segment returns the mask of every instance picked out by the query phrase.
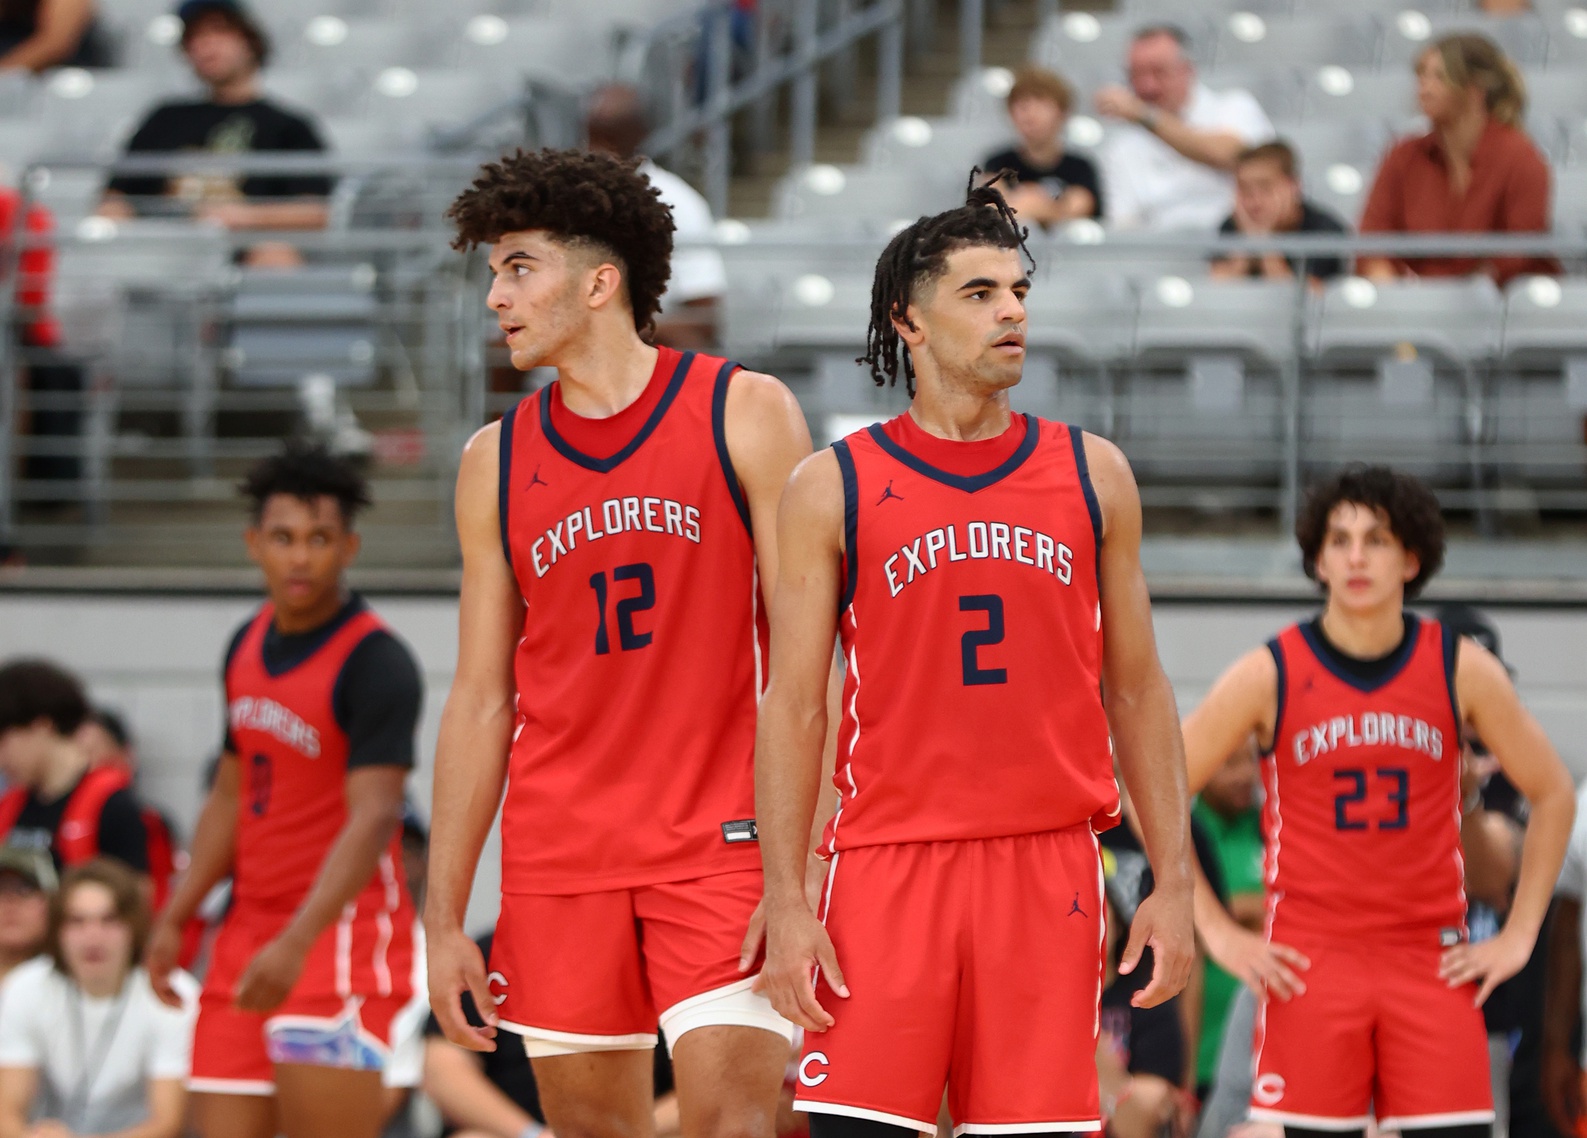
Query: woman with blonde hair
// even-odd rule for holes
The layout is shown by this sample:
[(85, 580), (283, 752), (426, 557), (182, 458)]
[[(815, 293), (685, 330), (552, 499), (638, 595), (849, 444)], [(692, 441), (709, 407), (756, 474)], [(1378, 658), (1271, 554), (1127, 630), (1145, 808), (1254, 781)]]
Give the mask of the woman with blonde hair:
[(197, 984), (183, 973), (172, 978), (185, 997), (186, 1009), (169, 1009), (156, 998), (146, 973), (138, 964), (151, 919), (138, 876), (118, 862), (97, 858), (67, 870), (51, 904), (46, 954), (15, 969), (0, 987), (0, 1138), (66, 1138), (95, 1135), (117, 1138), (175, 1138), (181, 1134)]
[[(1487, 37), (1472, 32), (1445, 36), (1423, 51), (1416, 64), (1418, 102), (1432, 129), (1427, 134), (1401, 140), (1390, 149), (1381, 164), (1361, 220), (1360, 232), (1497, 233), (1547, 232), (1550, 228), (1550, 172), (1546, 161), (1521, 126), (1525, 103), (1525, 85), (1514, 63)], [(1363, 256), (1358, 269), (1366, 277), (1455, 276), (1487, 271), (1501, 285), (1518, 274), (1558, 272), (1558, 266), (1550, 257), (1429, 257), (1412, 259)]]

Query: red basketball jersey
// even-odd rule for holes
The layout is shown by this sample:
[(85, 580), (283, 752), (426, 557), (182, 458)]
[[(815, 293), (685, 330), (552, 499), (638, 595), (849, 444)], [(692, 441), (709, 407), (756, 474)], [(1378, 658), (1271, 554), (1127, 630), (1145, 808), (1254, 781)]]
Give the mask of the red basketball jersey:
[(1102, 523), (1078, 428), (1024, 416), (1024, 438), (1010, 458), (985, 474), (965, 478), (930, 465), (874, 426), (834, 443), (846, 494), (845, 587), (839, 628), (848, 662), (835, 782), (842, 798), (823, 843), (828, 852), (876, 844), (997, 837), (1053, 830), (1089, 822), (1102, 829), (1116, 822), (1120, 799), (1112, 772), (1110, 735), (1101, 696), (1102, 640), (1097, 567)]
[(728, 385), (736, 363), (662, 348), (653, 382), (666, 385), (650, 416), (620, 451), (601, 459), (579, 451), (555, 429), (550, 385), (506, 414), (501, 425), (500, 506), (504, 547), (527, 607), (516, 655), (517, 719), (503, 819), (503, 892), (551, 894), (602, 891), (692, 878), (759, 866), (753, 823), (753, 748), (766, 631), (747, 504), (728, 455), (723, 426)]
[[(236, 747), (243, 781), (233, 868), (234, 894), (238, 907), (292, 911), (303, 901), (346, 820), (348, 738), (336, 720), (333, 704), (336, 681), (354, 648), (385, 624), (367, 608), (354, 613), (313, 655), (277, 676), (267, 670), (263, 656), (264, 636), (273, 618), (273, 606), (267, 603), (250, 623), (228, 665), (225, 676), (230, 735)], [(394, 834), (373, 878), (356, 900), (356, 917), (372, 917), (405, 939), (414, 919), (402, 872), (399, 834)]]
[(1454, 690), (1455, 636), (1434, 621), (1408, 616), (1407, 634), (1383, 681), (1374, 687), (1334, 669), (1309, 624), (1290, 627), (1268, 644), (1278, 668), (1278, 704), (1273, 751), (1263, 759), (1269, 926), (1277, 940), (1289, 931), (1345, 938), (1384, 933), (1437, 936), (1443, 930), (1464, 930), (1465, 898), (1460, 839), (1460, 729)]

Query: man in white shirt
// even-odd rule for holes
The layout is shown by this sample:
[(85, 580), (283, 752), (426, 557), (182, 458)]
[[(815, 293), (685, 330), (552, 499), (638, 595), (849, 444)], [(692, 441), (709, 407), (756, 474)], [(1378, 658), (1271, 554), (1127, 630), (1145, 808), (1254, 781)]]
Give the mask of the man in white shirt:
[(1160, 25), (1142, 29), (1132, 41), (1127, 60), (1129, 86), (1109, 86), (1098, 92), (1093, 103), (1098, 113), (1126, 124), (1110, 134), (1101, 151), (1108, 224), (1121, 229), (1214, 231), (1233, 206), (1233, 168), (1243, 150), (1274, 138), (1273, 126), (1253, 96), (1242, 90), (1215, 92), (1198, 81), (1195, 65), (1188, 56), (1186, 35), (1174, 26)]
[[(683, 179), (645, 157), (638, 168), (660, 192), (661, 200), (671, 209), (675, 225), (675, 248), (671, 261), (671, 278), (656, 321), (656, 341), (679, 350), (704, 349), (714, 346), (718, 302), (727, 285), (724, 262), (717, 249), (691, 244), (714, 239), (714, 220), (707, 200)], [(650, 129), (640, 93), (632, 87), (616, 84), (601, 87), (592, 95), (584, 124), (589, 148), (627, 158), (634, 157)]]

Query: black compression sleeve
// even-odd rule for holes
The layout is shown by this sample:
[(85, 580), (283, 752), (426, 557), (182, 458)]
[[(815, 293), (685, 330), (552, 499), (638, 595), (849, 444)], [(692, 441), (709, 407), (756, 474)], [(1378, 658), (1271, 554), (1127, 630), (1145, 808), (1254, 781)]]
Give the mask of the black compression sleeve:
[(1325, 1131), (1285, 1125), (1284, 1130), (1285, 1138), (1364, 1138), (1365, 1130), (1361, 1129), (1338, 1131)]
[(1408, 1138), (1492, 1138), (1492, 1125), (1487, 1123), (1430, 1127), (1423, 1128), (1405, 1127), (1401, 1132)]
[(109, 796), (101, 810), (98, 839), (99, 852), (106, 856), (118, 859), (140, 873), (147, 873), (149, 869), (146, 828), (137, 801), (130, 791), (122, 789)]
[(364, 639), (349, 656), (336, 683), (334, 702), (337, 721), (349, 737), (348, 770), (376, 764), (412, 768), (415, 764), (414, 733), (422, 701), (422, 680), (412, 655), (404, 645), (388, 632), (376, 631)]

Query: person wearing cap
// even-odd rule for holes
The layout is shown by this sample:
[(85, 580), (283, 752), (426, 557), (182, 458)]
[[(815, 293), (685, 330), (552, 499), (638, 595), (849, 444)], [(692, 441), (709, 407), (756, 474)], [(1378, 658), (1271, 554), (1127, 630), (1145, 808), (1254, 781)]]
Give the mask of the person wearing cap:
[(50, 899), (56, 888), (57, 879), (53, 863), (43, 851), (14, 847), (0, 847), (0, 981), (17, 967), (43, 952), (47, 930)]
[(147, 831), (126, 771), (110, 768), (92, 769), (89, 753), (76, 736), (91, 710), (77, 678), (43, 660), (15, 660), (0, 667), (0, 768), (12, 785), (0, 798), (0, 844), (48, 850), (58, 867), (74, 865), (100, 855), (116, 858), (140, 875), (148, 872)]
[[(250, 13), (235, 0), (187, 0), (175, 11), (182, 24), (181, 48), (196, 77), (208, 91), (204, 99), (161, 103), (148, 115), (127, 144), (129, 155), (200, 151), (215, 153), (322, 152), (327, 149), (315, 124), (303, 115), (262, 97), (260, 73), (271, 53), (268, 38)], [(181, 172), (172, 176), (124, 174), (111, 178), (100, 212), (107, 217), (128, 218), (141, 214), (181, 214), (239, 231), (283, 231), (320, 229), (326, 224), (331, 181), (323, 175), (282, 173), (236, 176)], [(291, 247), (269, 242), (249, 249), (248, 262), (256, 264), (294, 263), (300, 258)]]

